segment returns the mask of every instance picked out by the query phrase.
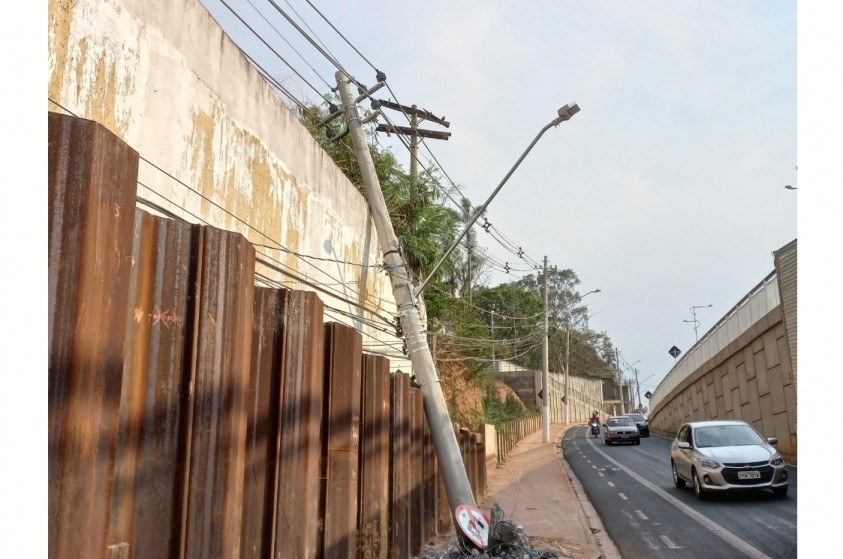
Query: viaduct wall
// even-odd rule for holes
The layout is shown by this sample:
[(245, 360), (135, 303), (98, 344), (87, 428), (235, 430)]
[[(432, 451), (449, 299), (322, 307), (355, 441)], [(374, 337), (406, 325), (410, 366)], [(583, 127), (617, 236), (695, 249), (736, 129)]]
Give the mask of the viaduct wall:
[[(789, 463), (797, 463), (797, 403), (795, 357), (790, 352), (795, 349), (796, 340), (789, 337), (786, 315), (791, 314), (791, 322), (795, 322), (796, 288), (795, 273), (796, 241), (776, 252), (777, 261), (784, 261), (791, 267), (773, 272), (736, 306), (686, 354), (656, 389), (651, 399), (650, 428), (668, 436), (675, 435), (682, 423), (694, 420), (717, 419), (739, 419), (750, 423), (765, 436), (779, 438), (777, 449)], [(778, 278), (779, 273), (791, 278), (783, 284)], [(787, 287), (780, 293), (780, 284)], [(791, 330), (795, 338), (795, 325)]]
[(392, 369), (411, 370), (411, 363), (400, 354), (401, 341), (390, 335), (395, 305), (388, 277), (377, 269), (381, 262), (376, 234), (365, 200), (308, 133), (281, 99), (197, 0), (48, 0), (48, 111), (62, 111), (100, 123), (139, 153), (138, 198), (147, 211), (242, 234), (256, 249), (256, 275), (265, 286), (318, 290), (329, 320), (351, 325), (363, 333), (366, 349), (388, 354)]

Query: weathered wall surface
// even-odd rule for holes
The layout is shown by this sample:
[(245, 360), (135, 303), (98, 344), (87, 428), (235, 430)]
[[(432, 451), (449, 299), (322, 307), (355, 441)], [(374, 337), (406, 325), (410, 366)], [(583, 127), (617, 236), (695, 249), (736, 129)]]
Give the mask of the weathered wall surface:
[[(750, 423), (765, 436), (779, 438), (777, 449), (789, 463), (797, 463), (797, 441), (796, 430), (797, 414), (796, 385), (782, 305), (778, 301), (776, 277), (770, 276), (706, 336), (716, 340), (719, 330), (728, 331), (731, 322), (741, 322), (738, 334), (709, 358), (693, 369), (684, 370), (678, 365), (656, 389), (649, 419), (651, 429), (670, 436), (675, 435), (682, 423), (694, 420), (721, 419), (739, 419)], [(750, 322), (748, 313), (742, 317), (742, 310), (766, 310), (766, 314), (753, 316)]]
[[(48, 110), (57, 111), (61, 107), (75, 115), (99, 122), (140, 153), (137, 195), (190, 222), (207, 224), (244, 235), (257, 248), (256, 272), (271, 282), (295, 289), (312, 289), (308, 282), (331, 287), (321, 293), (329, 319), (355, 326), (364, 333), (364, 345), (396, 340), (364, 323), (385, 321), (359, 309), (362, 305), (390, 318), (396, 307), (387, 276), (373, 267), (380, 263), (376, 234), (365, 201), (213, 19), (198, 0), (48, 0)], [(390, 354), (392, 367), (408, 371), (411, 364)], [(292, 253), (327, 259), (323, 261), (302, 258)]]

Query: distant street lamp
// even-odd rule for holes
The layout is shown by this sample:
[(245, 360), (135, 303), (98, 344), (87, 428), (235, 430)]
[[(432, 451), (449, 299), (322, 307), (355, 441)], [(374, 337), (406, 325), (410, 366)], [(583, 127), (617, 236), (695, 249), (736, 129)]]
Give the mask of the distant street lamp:
[(695, 337), (698, 342), (698, 328), (700, 321), (696, 317), (696, 309), (701, 308), (708, 308), (714, 306), (712, 304), (700, 306), (695, 306), (689, 307), (693, 317), (692, 320), (683, 320), (683, 322), (690, 323), (694, 323)]
[(790, 190), (797, 190), (797, 187), (796, 187), (789, 185), (785, 185), (784, 188)]

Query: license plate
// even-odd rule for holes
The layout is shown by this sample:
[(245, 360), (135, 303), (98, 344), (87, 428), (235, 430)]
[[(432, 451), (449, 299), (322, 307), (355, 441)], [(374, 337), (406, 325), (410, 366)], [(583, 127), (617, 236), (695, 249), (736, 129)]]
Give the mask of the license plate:
[(741, 471), (737, 473), (738, 479), (760, 479), (761, 476), (759, 471)]
[(626, 439), (624, 438), (629, 438), (629, 435), (624, 434), (619, 436), (621, 437), (619, 438)]

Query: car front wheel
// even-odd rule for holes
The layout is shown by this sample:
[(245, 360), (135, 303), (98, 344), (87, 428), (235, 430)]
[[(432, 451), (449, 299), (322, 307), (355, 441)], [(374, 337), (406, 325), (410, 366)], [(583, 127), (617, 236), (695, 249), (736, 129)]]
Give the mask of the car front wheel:
[(788, 486), (786, 485), (784, 486), (771, 488), (775, 497), (782, 498), (786, 497), (788, 490)]
[(695, 495), (698, 499), (702, 500), (706, 499), (707, 495), (704, 489), (702, 488), (701, 483), (698, 477), (696, 470), (692, 470), (692, 477)]
[(676, 469), (675, 463), (672, 463), (672, 474), (674, 483), (677, 488), (684, 488), (686, 484), (685, 480), (680, 477)]

